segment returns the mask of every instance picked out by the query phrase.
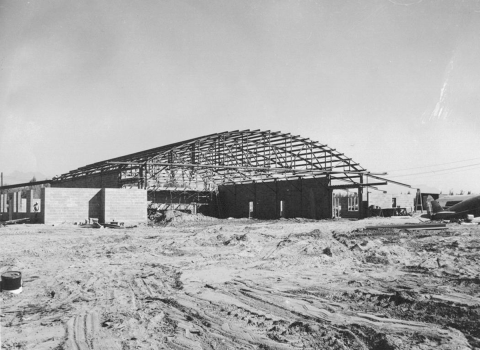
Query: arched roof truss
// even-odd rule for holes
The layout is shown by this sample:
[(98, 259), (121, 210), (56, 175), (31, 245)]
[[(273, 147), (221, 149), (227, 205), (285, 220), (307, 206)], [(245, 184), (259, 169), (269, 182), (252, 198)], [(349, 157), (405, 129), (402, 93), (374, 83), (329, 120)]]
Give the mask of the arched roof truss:
[(330, 178), (355, 183), (355, 179), (368, 172), (359, 164), (333, 148), (310, 139), (286, 133), (256, 130), (237, 130), (208, 135), (92, 164), (69, 172), (53, 180), (59, 180), (91, 175), (103, 172), (118, 171), (125, 187), (138, 182), (142, 182), (142, 187), (152, 190), (165, 189), (176, 190), (214, 190), (219, 185), (281, 180), (330, 176)]

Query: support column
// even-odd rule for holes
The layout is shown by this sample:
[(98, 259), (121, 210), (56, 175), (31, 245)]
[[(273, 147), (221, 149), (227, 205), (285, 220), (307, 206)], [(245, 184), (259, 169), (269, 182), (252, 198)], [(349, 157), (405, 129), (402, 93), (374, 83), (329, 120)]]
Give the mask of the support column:
[(21, 200), (21, 196), (19, 192), (14, 192), (15, 202), (14, 211), (15, 213), (19, 213), (20, 212), (20, 208), (21, 204), (20, 205)]
[(16, 203), (15, 198), (16, 198), (15, 193), (9, 193), (8, 196), (9, 196), (8, 201), (9, 201), (8, 210), (8, 220), (13, 220), (13, 218), (14, 208), (16, 207)]
[(328, 218), (332, 218), (336, 216), (335, 215), (333, 211), (333, 193), (334, 195), (333, 189), (330, 188), (331, 184), (331, 175), (327, 175), (326, 177), (327, 181), (326, 180), (327, 187), (327, 191), (328, 199), (330, 199), (326, 202), (328, 203), (327, 213), (330, 213)]
[(4, 214), (6, 211), (6, 194), (2, 193), (1, 195), (0, 193), (0, 221), (1, 221), (5, 220), (4, 215)]
[(33, 190), (28, 190), (27, 192), (26, 209), (26, 213), (28, 214), (32, 213), (33, 197)]
[[(363, 197), (363, 188), (361, 185), (358, 189), (358, 198), (359, 204), (358, 202), (359, 208), (359, 219), (363, 219), (365, 216), (364, 212)], [(362, 184), (363, 184), (363, 175), (360, 175), (359, 179), (359, 183)]]
[(139, 189), (143, 189), (144, 184), (143, 180), (144, 182), (143, 176), (144, 178), (143, 166), (140, 166), (139, 169), (139, 180), (138, 187)]

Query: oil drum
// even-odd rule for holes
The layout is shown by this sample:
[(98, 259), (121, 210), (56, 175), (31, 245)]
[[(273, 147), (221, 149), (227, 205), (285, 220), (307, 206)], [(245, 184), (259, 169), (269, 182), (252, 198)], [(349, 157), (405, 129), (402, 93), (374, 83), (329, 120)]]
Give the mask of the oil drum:
[(8, 272), (4, 272), (1, 276), (1, 279), (2, 291), (7, 292), (19, 294), (22, 290), (22, 276), (21, 272), (17, 271), (6, 271)]

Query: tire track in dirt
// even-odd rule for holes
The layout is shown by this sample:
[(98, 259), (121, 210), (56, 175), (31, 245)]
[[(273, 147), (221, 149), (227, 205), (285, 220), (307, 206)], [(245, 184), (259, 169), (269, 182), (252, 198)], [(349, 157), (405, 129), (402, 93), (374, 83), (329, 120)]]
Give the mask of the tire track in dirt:
[[(304, 324), (314, 323), (331, 330), (330, 325), (343, 325), (348, 329), (350, 325), (359, 325), (369, 328), (378, 332), (387, 325), (389, 331), (400, 336), (406, 333), (413, 333), (436, 339), (443, 339), (451, 345), (459, 343), (468, 348), (468, 343), (465, 337), (459, 332), (447, 329), (440, 329), (437, 327), (432, 327), (432, 324), (400, 319), (396, 319), (385, 317), (380, 317), (367, 313), (347, 311), (343, 312), (336, 312), (327, 308), (320, 300), (310, 299), (310, 300), (295, 298), (294, 295), (277, 291), (265, 291), (250, 285), (246, 288), (231, 289), (228, 291), (239, 300), (257, 309), (269, 310), (273, 314), (277, 315), (285, 319), (291, 319), (296, 317)], [(364, 344), (356, 344), (356, 346), (367, 346), (368, 342), (361, 342)], [(281, 334), (285, 333), (285, 329), (279, 328)]]
[(71, 350), (120, 350), (121, 346), (112, 338), (100, 330), (100, 322), (98, 313), (95, 311), (89, 311), (73, 317), (67, 322), (67, 338), (65, 342), (66, 349)]

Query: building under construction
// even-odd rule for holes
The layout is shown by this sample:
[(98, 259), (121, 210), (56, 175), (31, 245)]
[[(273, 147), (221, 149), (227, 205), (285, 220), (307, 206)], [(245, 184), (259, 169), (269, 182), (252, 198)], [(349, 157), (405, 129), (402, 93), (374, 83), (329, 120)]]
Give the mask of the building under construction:
[[(281, 132), (254, 130), (244, 130), (212, 134), (87, 165), (54, 178), (51, 182), (51, 187), (70, 188), (133, 188), (146, 190), (148, 194), (148, 204), (151, 209), (165, 210), (170, 209), (190, 211), (223, 218), (230, 217), (252, 217), (262, 219), (270, 219), (298, 217), (317, 219), (330, 218), (339, 214), (343, 217), (364, 217), (367, 204), (364, 188), (385, 185), (389, 181), (364, 169), (360, 164), (333, 148), (310, 139)], [(348, 190), (348, 195), (336, 196), (334, 190)]]

